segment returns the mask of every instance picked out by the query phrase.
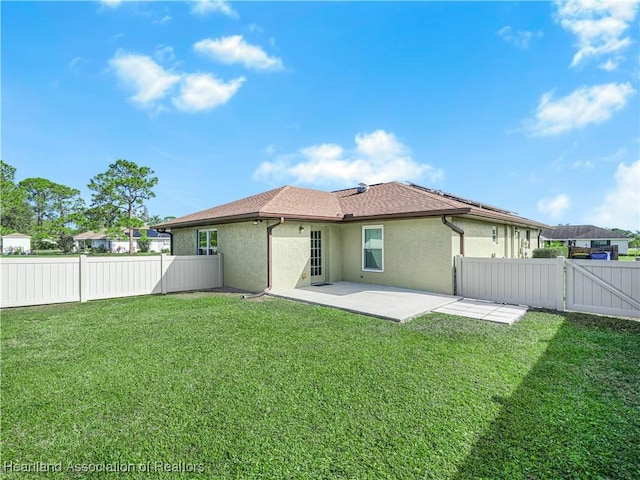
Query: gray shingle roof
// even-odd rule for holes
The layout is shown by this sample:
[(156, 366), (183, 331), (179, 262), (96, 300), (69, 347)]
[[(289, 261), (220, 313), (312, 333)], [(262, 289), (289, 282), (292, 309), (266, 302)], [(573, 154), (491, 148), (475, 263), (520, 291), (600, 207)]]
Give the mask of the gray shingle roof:
[(559, 226), (548, 229), (544, 229), (541, 231), (541, 235), (546, 238), (552, 240), (566, 240), (589, 239), (624, 239), (629, 238), (624, 234), (607, 229), (591, 225), (567, 225), (565, 226)]

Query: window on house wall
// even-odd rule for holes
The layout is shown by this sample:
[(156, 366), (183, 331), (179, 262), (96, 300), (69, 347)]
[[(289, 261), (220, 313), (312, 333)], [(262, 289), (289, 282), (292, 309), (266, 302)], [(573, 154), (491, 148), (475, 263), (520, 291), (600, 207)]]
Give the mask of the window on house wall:
[(498, 230), (496, 226), (493, 226), (492, 229), (492, 240), (494, 244), (498, 244)]
[(206, 230), (198, 230), (197, 235), (198, 240), (197, 253), (199, 255), (212, 255), (217, 254), (217, 229), (208, 229)]
[(362, 229), (362, 243), (363, 247), (362, 252), (362, 269), (366, 271), (373, 271), (382, 272), (384, 269), (384, 241), (383, 226), (364, 226)]
[(610, 240), (591, 240), (591, 248), (599, 248), (606, 247), (610, 246)]

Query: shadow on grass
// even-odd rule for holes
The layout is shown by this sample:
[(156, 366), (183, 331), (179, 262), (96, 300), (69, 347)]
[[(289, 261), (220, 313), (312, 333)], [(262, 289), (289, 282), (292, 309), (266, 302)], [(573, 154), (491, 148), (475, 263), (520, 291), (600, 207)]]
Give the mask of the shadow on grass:
[(508, 398), (494, 398), (502, 407), (499, 415), (476, 443), (462, 465), (458, 468), (457, 479), (620, 478), (640, 478), (640, 322), (578, 313), (565, 313), (563, 323), (549, 343), (545, 352), (514, 393)]

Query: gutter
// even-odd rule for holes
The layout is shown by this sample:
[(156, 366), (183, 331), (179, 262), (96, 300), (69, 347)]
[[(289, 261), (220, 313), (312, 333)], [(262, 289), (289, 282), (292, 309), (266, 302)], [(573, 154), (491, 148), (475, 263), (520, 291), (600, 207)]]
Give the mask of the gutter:
[(464, 256), (465, 253), (464, 230), (458, 226), (446, 220), (446, 216), (442, 214), (441, 219), (443, 224), (447, 226), (454, 231), (459, 234), (460, 242), (460, 255)]
[(285, 218), (281, 216), (278, 222), (267, 227), (267, 275), (268, 283), (266, 288), (261, 292), (256, 294), (250, 295), (243, 295), (244, 299), (260, 297), (270, 292), (272, 285), (272, 230), (281, 225), (285, 222)]

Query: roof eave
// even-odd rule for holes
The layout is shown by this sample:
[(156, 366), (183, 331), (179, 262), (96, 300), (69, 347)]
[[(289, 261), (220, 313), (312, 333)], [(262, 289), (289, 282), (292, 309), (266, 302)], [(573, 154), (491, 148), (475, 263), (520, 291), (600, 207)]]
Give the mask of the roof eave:
[(547, 225), (525, 218), (500, 214), (486, 214), (482, 212), (473, 211), (467, 216), (471, 218), (476, 218), (485, 221), (490, 220), (495, 222), (523, 227), (534, 227), (541, 230), (549, 227)]
[(165, 229), (191, 227), (198, 226), (236, 223), (244, 221), (276, 219), (284, 218), (285, 220), (302, 221), (333, 222), (339, 222), (343, 219), (342, 215), (336, 215), (336, 217), (313, 215), (286, 214), (266, 212), (254, 212), (245, 214), (222, 217), (218, 217), (180, 222), (153, 225), (152, 229)]
[(345, 215), (343, 222), (356, 222), (361, 221), (386, 220), (416, 218), (436, 217), (444, 215), (463, 215), (469, 213), (470, 209), (468, 208), (464, 208), (460, 209), (452, 209), (432, 210), (426, 211), (406, 212), (372, 215), (354, 216), (349, 214)]

